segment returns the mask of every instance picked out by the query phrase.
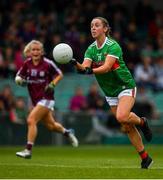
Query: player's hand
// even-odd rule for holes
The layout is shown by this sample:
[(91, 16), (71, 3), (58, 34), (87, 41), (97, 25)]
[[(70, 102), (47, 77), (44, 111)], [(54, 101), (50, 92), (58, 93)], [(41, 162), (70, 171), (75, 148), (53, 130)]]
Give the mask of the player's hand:
[(15, 79), (16, 84), (22, 86), (26, 86), (27, 85), (27, 81), (21, 77), (20, 76), (16, 76)]
[(23, 86), (27, 86), (27, 81), (24, 79), (23, 78), (21, 85), (21, 86), (25, 87)]
[(53, 92), (54, 88), (55, 88), (55, 84), (52, 82), (45, 87), (45, 92), (49, 92), (47, 93)]
[(77, 72), (80, 74), (93, 74), (93, 70), (89, 67), (87, 67), (83, 70), (78, 69)]
[(74, 66), (78, 64), (77, 63), (76, 59), (72, 58), (69, 62), (70, 64)]
[(92, 68), (88, 67), (85, 67), (85, 74), (93, 74), (93, 72)]

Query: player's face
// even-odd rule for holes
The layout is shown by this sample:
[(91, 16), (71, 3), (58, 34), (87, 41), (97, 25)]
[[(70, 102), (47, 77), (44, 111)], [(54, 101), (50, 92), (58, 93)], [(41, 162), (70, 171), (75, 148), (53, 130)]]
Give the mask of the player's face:
[(31, 56), (33, 60), (37, 60), (41, 59), (41, 57), (43, 54), (42, 49), (40, 45), (41, 44), (31, 44), (30, 52), (30, 56)]
[(100, 37), (101, 36), (105, 35), (107, 28), (106, 30), (106, 26), (105, 28), (101, 20), (99, 19), (93, 19), (91, 23), (91, 33), (93, 38), (96, 39)]
[(27, 50), (25, 53), (25, 57), (27, 58), (31, 57), (31, 53), (30, 50)]

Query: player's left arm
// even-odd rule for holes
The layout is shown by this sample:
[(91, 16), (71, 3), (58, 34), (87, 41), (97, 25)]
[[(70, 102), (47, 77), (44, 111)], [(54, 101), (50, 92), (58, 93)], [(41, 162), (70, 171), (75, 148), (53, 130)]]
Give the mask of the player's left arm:
[(63, 73), (61, 72), (50, 82), (52, 83), (56, 86), (58, 83), (63, 77)]
[(97, 68), (93, 68), (92, 70), (94, 74), (101, 74), (106, 73), (110, 71), (111, 71), (112, 67), (116, 61), (116, 58), (111, 56), (107, 55), (105, 61), (105, 63), (101, 66)]
[(106, 73), (111, 70), (112, 67), (116, 61), (116, 57), (113, 57), (108, 55), (105, 60), (105, 63), (101, 66), (97, 68), (91, 69), (91, 67), (92, 61), (89, 59), (84, 59), (83, 63), (81, 64), (77, 62), (75, 66), (79, 71), (80, 69), (82, 73), (83, 70), (84, 74), (87, 73), (85, 74), (90, 74), (94, 73), (95, 74), (99, 74)]
[(54, 79), (51, 81), (52, 85), (53, 83), (55, 87), (62, 78), (63, 78), (63, 74), (61, 70), (54, 62), (50, 61), (51, 66), (50, 67), (49, 72), (51, 72), (51, 74), (54, 74)]
[(55, 77), (49, 84), (45, 86), (45, 92), (49, 92), (53, 91), (56, 86), (58, 83), (63, 77), (63, 73), (61, 72), (56, 76)]
[(53, 74), (58, 74), (56, 75), (55, 75), (53, 79), (49, 84), (45, 86), (45, 92), (49, 92), (53, 91), (56, 86), (61, 79), (63, 78), (63, 74), (61, 70), (56, 66), (56, 64), (51, 61), (50, 62), (50, 67), (49, 72), (51, 72)]
[(119, 59), (122, 52), (120, 46), (116, 43), (114, 44), (108, 49), (108, 53), (105, 59), (105, 63), (101, 66), (97, 68), (92, 69), (92, 73), (97, 74), (107, 73), (107, 72), (111, 71), (115, 64), (118, 63), (119, 65)]

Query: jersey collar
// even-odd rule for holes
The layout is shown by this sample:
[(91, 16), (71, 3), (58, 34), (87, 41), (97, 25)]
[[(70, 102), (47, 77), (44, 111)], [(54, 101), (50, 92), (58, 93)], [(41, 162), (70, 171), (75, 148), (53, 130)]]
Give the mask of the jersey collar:
[(95, 41), (95, 42), (97, 49), (102, 49), (104, 46), (108, 38), (106, 37), (104, 42), (101, 46), (101, 47), (98, 48), (97, 43), (97, 41)]

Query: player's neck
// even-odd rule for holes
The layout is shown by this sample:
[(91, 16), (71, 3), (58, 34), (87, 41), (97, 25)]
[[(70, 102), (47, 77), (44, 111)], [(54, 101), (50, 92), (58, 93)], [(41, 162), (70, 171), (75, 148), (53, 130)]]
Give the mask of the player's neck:
[(33, 59), (33, 63), (34, 65), (38, 65), (40, 61), (40, 59)]
[(105, 42), (106, 36), (100, 36), (100, 37), (96, 39), (97, 45), (99, 49), (103, 44)]

